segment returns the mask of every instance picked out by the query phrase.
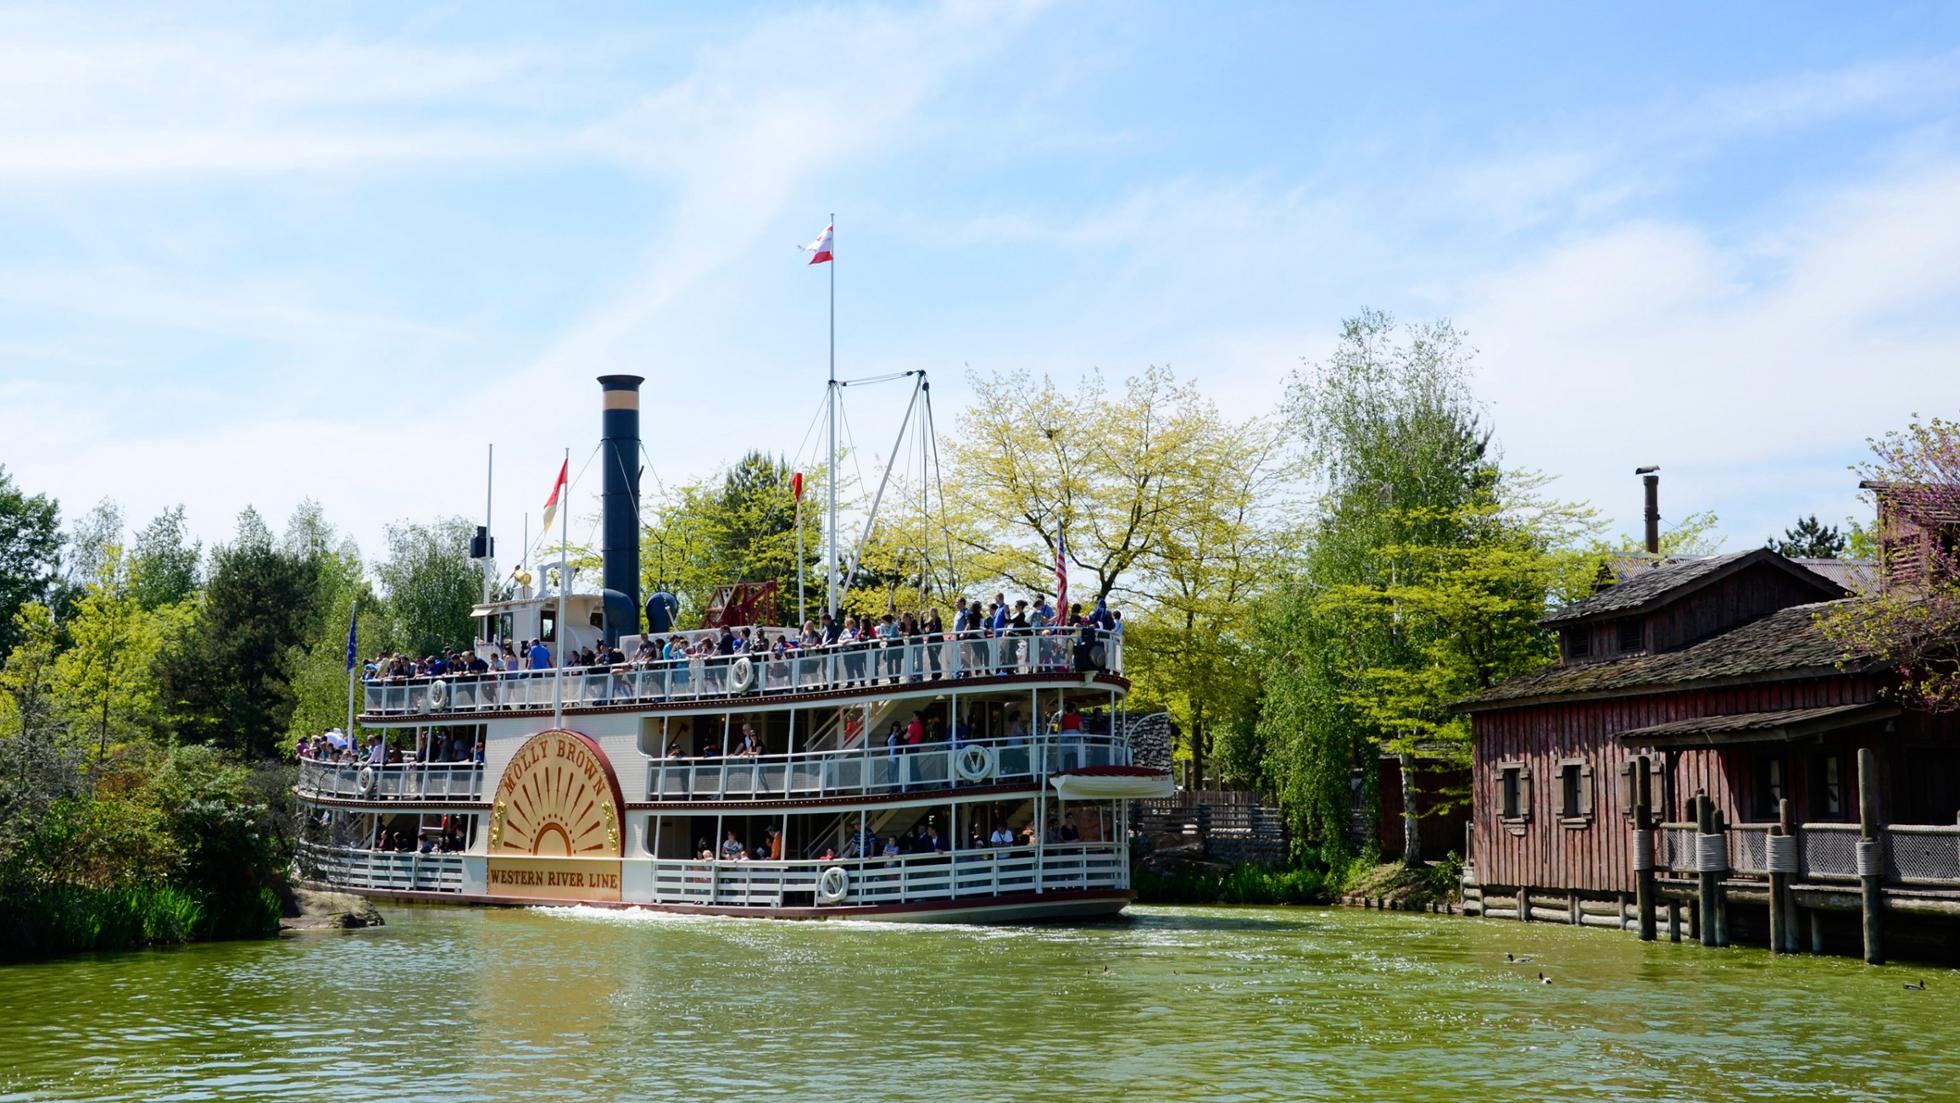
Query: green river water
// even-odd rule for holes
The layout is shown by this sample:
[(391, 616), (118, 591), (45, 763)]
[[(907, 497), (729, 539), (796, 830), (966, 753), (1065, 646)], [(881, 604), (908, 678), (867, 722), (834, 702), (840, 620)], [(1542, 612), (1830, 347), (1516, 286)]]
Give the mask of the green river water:
[[(11, 1100), (634, 1100), (1166, 1100), (1377, 1099), (1502, 1101), (1601, 1099), (1960, 1099), (1960, 973), (1732, 949), (1713, 951), (1573, 928), (1348, 910), (1137, 907), (1121, 921), (1078, 927), (975, 928), (678, 918), (584, 910), (393, 909), (384, 929), (86, 957), (0, 970), (0, 1099)], [(1535, 956), (1532, 965), (1506, 965), (1505, 951)]]

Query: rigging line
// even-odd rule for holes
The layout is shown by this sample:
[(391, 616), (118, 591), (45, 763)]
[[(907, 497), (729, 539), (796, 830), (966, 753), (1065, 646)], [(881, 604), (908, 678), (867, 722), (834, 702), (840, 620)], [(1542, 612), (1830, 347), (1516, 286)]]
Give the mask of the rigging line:
[(664, 498), (667, 493), (667, 489), (658, 474), (656, 468), (647, 452), (644, 441), (641, 441), (639, 446), (640, 456), (645, 462), (647, 472), (653, 476), (659, 494)]
[(889, 483), (892, 472), (903, 452), (909, 453), (906, 441), (920, 394), (920, 388), (916, 383), (912, 395), (899, 426), (892, 453), (888, 458), (861, 535), (850, 559), (846, 577), (855, 573), (875, 526), (878, 509)]
[(925, 398), (925, 423), (931, 445), (932, 461), (932, 477), (939, 499), (942, 534), (945, 538), (946, 550), (946, 566), (949, 590), (958, 590), (959, 581), (955, 572), (950, 528), (943, 487), (943, 467), (940, 460), (933, 410), (928, 389)]
[(840, 387), (855, 385), (867, 385), (888, 382), (923, 374), (922, 368), (900, 372), (890, 373), (885, 375), (838, 381)]
[(812, 438), (826, 411), (828, 399), (826, 395), (826, 400), (817, 404), (817, 409), (795, 454), (795, 462), (800, 464), (806, 457)]

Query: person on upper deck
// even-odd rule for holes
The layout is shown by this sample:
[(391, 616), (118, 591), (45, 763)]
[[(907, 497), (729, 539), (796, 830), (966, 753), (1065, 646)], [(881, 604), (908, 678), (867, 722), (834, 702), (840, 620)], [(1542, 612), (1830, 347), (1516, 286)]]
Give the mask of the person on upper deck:
[(1094, 607), (1087, 619), (1088, 625), (1106, 631), (1113, 627), (1113, 619), (1104, 598), (1098, 597)]
[(829, 612), (822, 613), (820, 636), (822, 643), (826, 645), (835, 644), (839, 640), (841, 633), (841, 627)]
[(552, 665), (552, 658), (550, 650), (546, 647), (541, 639), (533, 639), (529, 649), (529, 665), (531, 670), (549, 670)]
[(720, 655), (733, 655), (738, 649), (738, 641), (731, 627), (725, 624), (721, 628), (715, 644), (715, 652)]
[(997, 593), (991, 607), (990, 621), (987, 626), (993, 636), (997, 637), (1003, 635), (1008, 625), (1008, 609), (1004, 593)]

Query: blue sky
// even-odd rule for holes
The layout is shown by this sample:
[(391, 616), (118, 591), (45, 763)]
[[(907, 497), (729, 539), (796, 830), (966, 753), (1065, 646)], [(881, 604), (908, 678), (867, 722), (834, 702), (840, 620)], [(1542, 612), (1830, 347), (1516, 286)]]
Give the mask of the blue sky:
[[(500, 546), (514, 549), (522, 512), (537, 513), (561, 448), (589, 452), (597, 426), (595, 374), (647, 374), (649, 454), (664, 482), (710, 472), (754, 445), (794, 454), (823, 392), (825, 283), (795, 250), (838, 211), (840, 371), (930, 370), (944, 432), (972, 369), (1121, 374), (1166, 362), (1239, 414), (1271, 411), (1289, 370), (1327, 350), (1342, 318), (1363, 306), (1457, 322), (1480, 350), (1478, 386), (1509, 458), (1636, 529), (1639, 463), (1663, 464), (1663, 512), (1717, 511), (1731, 546), (1753, 545), (1800, 513), (1862, 515), (1849, 472), (1867, 437), (1960, 402), (1960, 8), (1948, 5), (1379, 6), (1035, 4), (680, 8), (459, 5), (298, 8), (0, 7), (0, 460), (24, 487), (58, 494), (70, 515), (109, 494), (138, 521), (179, 500), (205, 539), (223, 539), (247, 502), (278, 521), (309, 496), (374, 552), (389, 520), (481, 511), (483, 444), (498, 444)], [(904, 397), (872, 393), (852, 413), (867, 439)]]

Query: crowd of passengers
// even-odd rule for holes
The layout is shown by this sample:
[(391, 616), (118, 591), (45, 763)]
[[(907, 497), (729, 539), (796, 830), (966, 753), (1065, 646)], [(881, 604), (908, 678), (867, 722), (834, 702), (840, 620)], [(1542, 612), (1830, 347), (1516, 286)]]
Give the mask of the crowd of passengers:
[[(955, 848), (951, 839), (940, 830), (937, 814), (918, 822), (910, 831), (880, 838), (868, 830), (845, 842), (845, 857), (859, 856), (893, 858), (920, 854), (951, 853)], [(711, 847), (707, 838), (697, 840), (696, 859), (702, 861), (751, 861), (782, 860), (783, 840), (781, 832), (774, 827), (766, 829), (763, 841), (752, 848), (744, 844), (736, 828), (729, 828), (719, 848)], [(1033, 821), (1016, 831), (1002, 819), (995, 819), (990, 832), (976, 824), (971, 827), (965, 844), (957, 849), (973, 851), (1035, 846), (1039, 838)], [(1061, 822), (1050, 825), (1041, 839), (1050, 844), (1072, 843), (1083, 840), (1074, 811)], [(836, 847), (826, 847), (816, 859), (822, 861), (839, 859)]]
[(343, 765), (464, 764), (484, 762), (485, 748), (482, 738), (472, 739), (459, 731), (442, 732), (424, 729), (418, 732), (413, 746), (387, 740), (381, 732), (370, 732), (365, 744), (358, 746), (342, 737), (338, 731), (299, 739), (296, 748), (297, 757), (305, 760)]
[(466, 844), (460, 831), (453, 827), (438, 831), (424, 831), (418, 842), (413, 836), (399, 829), (391, 830), (384, 826), (378, 830), (371, 850), (407, 853), (460, 853), (466, 850)]
[[(913, 710), (908, 721), (892, 720), (882, 738), (881, 745), (892, 758), (909, 748), (938, 743), (955, 748), (973, 741), (969, 720), (962, 714), (949, 733), (943, 719), (936, 710), (929, 717), (923, 710)], [(719, 739), (708, 733), (701, 737), (695, 754), (689, 755), (683, 735), (670, 738), (663, 755), (670, 760), (691, 758), (755, 758), (766, 753), (765, 745), (751, 722), (743, 721), (731, 739), (725, 753)], [(1085, 734), (1089, 723), (1082, 712), (1071, 702), (1048, 718), (1048, 730), (1065, 736)], [(1030, 736), (1018, 708), (1009, 707), (1003, 714), (1005, 737), (1010, 744), (1025, 744)]]
[[(819, 621), (805, 621), (799, 631), (723, 626), (718, 634), (691, 640), (677, 632), (664, 641), (648, 636), (630, 657), (617, 646), (583, 647), (564, 655), (566, 668), (641, 667), (662, 662), (744, 654), (780, 659), (825, 648), (864, 645), (895, 647), (910, 643), (1029, 636), (1068, 631), (1099, 630), (1120, 641), (1123, 634), (1122, 615), (1099, 599), (1086, 614), (1078, 602), (1062, 614), (1041, 595), (1009, 604), (999, 592), (990, 604), (958, 598), (950, 635), (936, 607), (919, 617), (910, 612), (879, 617), (847, 615), (840, 622), (825, 612)], [(459, 653), (451, 649), (419, 659), (396, 654), (379, 655), (363, 664), (364, 681), (393, 681), (438, 677), (462, 678), (498, 673), (554, 669), (555, 661), (551, 647), (542, 639), (506, 640), (484, 656), (469, 648)], [(897, 670), (877, 664), (856, 671), (859, 680), (896, 678)], [(928, 651), (931, 678), (942, 677), (941, 657)]]

